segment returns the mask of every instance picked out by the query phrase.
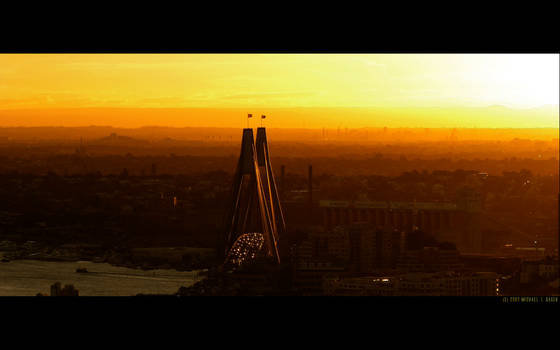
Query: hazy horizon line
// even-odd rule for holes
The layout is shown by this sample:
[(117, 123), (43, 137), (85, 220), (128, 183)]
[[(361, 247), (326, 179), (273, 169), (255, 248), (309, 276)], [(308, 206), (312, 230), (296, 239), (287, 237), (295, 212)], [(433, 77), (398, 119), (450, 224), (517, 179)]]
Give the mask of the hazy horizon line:
[[(350, 130), (371, 129), (443, 129), (469, 129), (492, 130), (497, 130), (524, 129), (528, 130), (543, 129), (547, 129), (560, 130), (560, 127), (475, 127), (437, 127), (415, 126), (400, 126), (396, 127), (386, 126), (349, 127), (340, 128), (328, 127), (308, 127), (304, 128), (300, 127), (268, 127), (264, 124), (263, 127), (269, 129), (294, 130), (329, 130), (346, 129)], [(181, 129), (185, 129), (189, 128), (194, 129), (244, 129), (247, 127), (239, 128), (241, 127), (223, 126), (177, 126), (155, 125), (146, 125), (135, 127), (126, 127), (110, 125), (98, 125), (92, 124), (90, 125), (71, 126), (59, 125), (49, 125), (27, 126), (4, 126), (0, 125), (0, 128), (6, 129), (25, 128), (29, 129), (34, 128), (103, 128), (126, 129), (133, 130), (147, 128), (158, 128)], [(262, 127), (262, 126), (249, 126), (253, 129)]]
[(156, 107), (152, 106), (148, 107), (118, 106), (91, 106), (69, 107), (11, 107), (13, 108), (0, 107), (1, 111), (22, 110), (39, 110), (43, 109), (47, 110), (60, 109), (221, 109), (228, 110), (226, 109), (246, 110), (250, 113), (250, 109), (449, 109), (462, 108), (466, 109), (493, 108), (497, 107), (509, 109), (520, 110), (541, 109), (539, 108), (555, 107), (560, 108), (560, 104), (544, 104), (536, 106), (524, 107), (501, 104), (491, 104), (487, 105), (480, 105), (476, 106), (460, 105), (438, 106), (280, 106), (267, 107), (257, 105), (244, 107), (224, 106), (220, 107), (214, 106), (202, 106)]

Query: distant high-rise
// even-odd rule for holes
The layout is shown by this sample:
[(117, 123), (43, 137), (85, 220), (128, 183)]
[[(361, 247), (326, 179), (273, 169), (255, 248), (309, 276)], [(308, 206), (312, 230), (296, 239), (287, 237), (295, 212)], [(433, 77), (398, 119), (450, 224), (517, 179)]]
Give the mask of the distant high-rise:
[(365, 272), (369, 272), (375, 269), (382, 268), (393, 268), (396, 260), (395, 254), (398, 254), (395, 244), (400, 250), (400, 236), (389, 230), (375, 229), (374, 226), (366, 222), (352, 223), (348, 228), (350, 244), (350, 269), (356, 271)]

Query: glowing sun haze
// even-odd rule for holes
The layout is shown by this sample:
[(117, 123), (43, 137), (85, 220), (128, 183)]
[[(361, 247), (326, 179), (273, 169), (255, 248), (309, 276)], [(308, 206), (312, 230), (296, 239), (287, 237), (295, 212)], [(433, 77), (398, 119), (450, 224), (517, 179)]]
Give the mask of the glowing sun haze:
[[(559, 54), (381, 54), (133, 54), (1, 54), (0, 60), (0, 126), (37, 124), (48, 125), (83, 125), (112, 123), (113, 126), (134, 127), (145, 125), (191, 126), (238, 126), (245, 113), (266, 113), (275, 108), (292, 109), (305, 108), (308, 127), (345, 125), (349, 127), (388, 126), (432, 127), (465, 126), (491, 127), (558, 127)], [(173, 114), (162, 109), (181, 109), (186, 108), (216, 108), (213, 115), (202, 121), (193, 113)], [(274, 127), (301, 127), (295, 116), (283, 119), (281, 115), (275, 115)], [(342, 109), (328, 117), (313, 109), (332, 108), (362, 108), (345, 115)], [(150, 109), (150, 117), (143, 111), (136, 120), (133, 113), (119, 115), (119, 109)], [(240, 108), (238, 118), (231, 112), (220, 113), (218, 109)], [(74, 115), (59, 110), (84, 110)], [(497, 114), (494, 109), (508, 107)]]

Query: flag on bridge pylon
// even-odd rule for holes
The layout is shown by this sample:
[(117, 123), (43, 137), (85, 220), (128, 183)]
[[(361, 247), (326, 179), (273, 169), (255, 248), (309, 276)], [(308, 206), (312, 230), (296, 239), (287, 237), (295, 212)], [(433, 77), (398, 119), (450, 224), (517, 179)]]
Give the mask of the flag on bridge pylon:
[(261, 118), (264, 119), (267, 117), (264, 115), (262, 115)]
[(248, 118), (252, 118), (252, 114), (248, 114)]

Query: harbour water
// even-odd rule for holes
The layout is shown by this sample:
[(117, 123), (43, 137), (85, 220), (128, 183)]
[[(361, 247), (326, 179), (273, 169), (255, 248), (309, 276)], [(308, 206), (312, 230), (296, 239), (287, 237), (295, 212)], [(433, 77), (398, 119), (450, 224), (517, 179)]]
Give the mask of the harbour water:
[[(50, 295), (50, 286), (56, 282), (60, 282), (62, 286), (72, 283), (81, 296), (133, 296), (139, 294), (174, 294), (182, 286), (187, 287), (202, 279), (198, 271), (154, 270), (141, 270), (115, 266), (105, 263), (96, 263), (88, 261), (70, 262), (56, 262), (32, 260), (15, 260), (8, 262), (0, 262), (0, 296), (34, 296), (40, 293)], [(85, 268), (89, 272), (83, 273), (77, 273), (76, 268)]]

